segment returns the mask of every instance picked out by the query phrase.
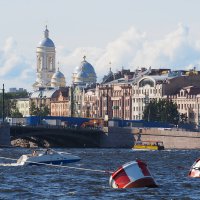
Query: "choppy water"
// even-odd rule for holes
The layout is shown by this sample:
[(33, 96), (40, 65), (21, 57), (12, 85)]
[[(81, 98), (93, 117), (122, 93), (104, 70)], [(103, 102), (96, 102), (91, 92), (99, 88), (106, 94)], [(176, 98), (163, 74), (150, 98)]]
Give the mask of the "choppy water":
[[(200, 155), (200, 151), (194, 150), (151, 151), (134, 151), (126, 149), (56, 149), (63, 151), (70, 152), (81, 157), (81, 161), (70, 165), (70, 166), (83, 167), (87, 168), (114, 171), (121, 165), (137, 158), (141, 159), (147, 163), (151, 172), (159, 186), (158, 188), (123, 189), (112, 189), (109, 185), (109, 174), (100, 173), (89, 171), (82, 171), (56, 167), (42, 166), (30, 166), (8, 167), (0, 166), (0, 199), (73, 199), (71, 200), (79, 199), (83, 200), (94, 199), (121, 199), (136, 199), (140, 200), (145, 199), (168, 199), (182, 199), (186, 200), (193, 199), (200, 199), (200, 179), (196, 179), (187, 177), (189, 169), (192, 164)], [(20, 157), (21, 154), (30, 153), (30, 149), (11, 148), (13, 149), (0, 149), (0, 156), (16, 158)], [(0, 163), (5, 162), (5, 160), (0, 159)]]

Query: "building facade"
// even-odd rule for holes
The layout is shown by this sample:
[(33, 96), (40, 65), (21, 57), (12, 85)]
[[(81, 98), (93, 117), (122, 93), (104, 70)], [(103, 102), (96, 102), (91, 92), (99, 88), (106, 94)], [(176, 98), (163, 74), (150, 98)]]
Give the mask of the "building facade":
[[(177, 104), (177, 106), (180, 116), (180, 121), (185, 120), (186, 120), (186, 122), (195, 124), (199, 126), (200, 124), (200, 87), (192, 86), (187, 86), (189, 87), (184, 87), (179, 90), (176, 94), (167, 96), (167, 98), (171, 100), (175, 103)], [(184, 117), (185, 119), (182, 118)]]
[(19, 111), (23, 116), (24, 117), (30, 116), (30, 105), (29, 98), (18, 98), (20, 99), (16, 99), (16, 109), (17, 107)]
[(67, 117), (71, 116), (69, 93), (69, 87), (65, 88), (63, 88), (58, 90), (57, 95), (58, 96), (53, 96), (55, 97), (51, 99), (51, 116), (69, 116)]

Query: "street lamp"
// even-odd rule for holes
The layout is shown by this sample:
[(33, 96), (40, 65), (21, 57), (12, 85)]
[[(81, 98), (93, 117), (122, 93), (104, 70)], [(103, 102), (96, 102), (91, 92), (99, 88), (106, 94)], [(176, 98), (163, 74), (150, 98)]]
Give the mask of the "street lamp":
[[(148, 94), (145, 94), (144, 103), (145, 103), (145, 107), (146, 109), (149, 104), (149, 99), (150, 101), (149, 96)], [(148, 123), (150, 120), (150, 108), (148, 108)]]
[(70, 96), (71, 110), (71, 117), (74, 117), (74, 91), (75, 87), (74, 84), (71, 85)]
[(5, 96), (4, 91), (5, 93), (4, 85), (3, 83), (2, 96), (2, 120), (4, 124), (5, 118)]
[(108, 126), (109, 114), (109, 103), (108, 99), (109, 95), (108, 94), (109, 87), (110, 86), (106, 85), (106, 110), (104, 120), (106, 122), (106, 126)]
[[(44, 109), (46, 101), (46, 96), (43, 96), (42, 90), (41, 89), (39, 96), (40, 100), (39, 105), (39, 109), (40, 123), (41, 125), (42, 114), (44, 117), (45, 111), (44, 110), (46, 109)], [(43, 107), (43, 112), (42, 110)]]
[(200, 119), (199, 106), (199, 102), (197, 103), (198, 109), (197, 114), (198, 120), (197, 118), (198, 124), (198, 130), (199, 132), (200, 124)]

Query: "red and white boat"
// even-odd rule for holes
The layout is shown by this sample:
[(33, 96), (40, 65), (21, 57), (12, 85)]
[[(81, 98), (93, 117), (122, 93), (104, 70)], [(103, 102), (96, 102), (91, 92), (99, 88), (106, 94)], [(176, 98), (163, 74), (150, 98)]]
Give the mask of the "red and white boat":
[(190, 169), (188, 176), (191, 177), (200, 178), (200, 158), (198, 158), (193, 164)]
[(109, 183), (111, 187), (116, 188), (130, 188), (149, 187), (157, 187), (157, 185), (150, 173), (147, 167), (146, 163), (140, 160), (135, 160), (137, 161), (132, 161), (127, 163), (123, 165), (111, 175)]

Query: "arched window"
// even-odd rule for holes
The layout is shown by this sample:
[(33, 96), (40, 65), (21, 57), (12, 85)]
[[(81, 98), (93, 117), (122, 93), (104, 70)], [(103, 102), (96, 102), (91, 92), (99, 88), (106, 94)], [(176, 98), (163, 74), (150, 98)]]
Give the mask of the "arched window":
[(49, 70), (53, 70), (53, 58), (51, 56), (49, 59)]
[(144, 79), (139, 82), (139, 87), (144, 87), (146, 85), (151, 85), (149, 86), (154, 87), (154, 82), (152, 80), (148, 79)]

